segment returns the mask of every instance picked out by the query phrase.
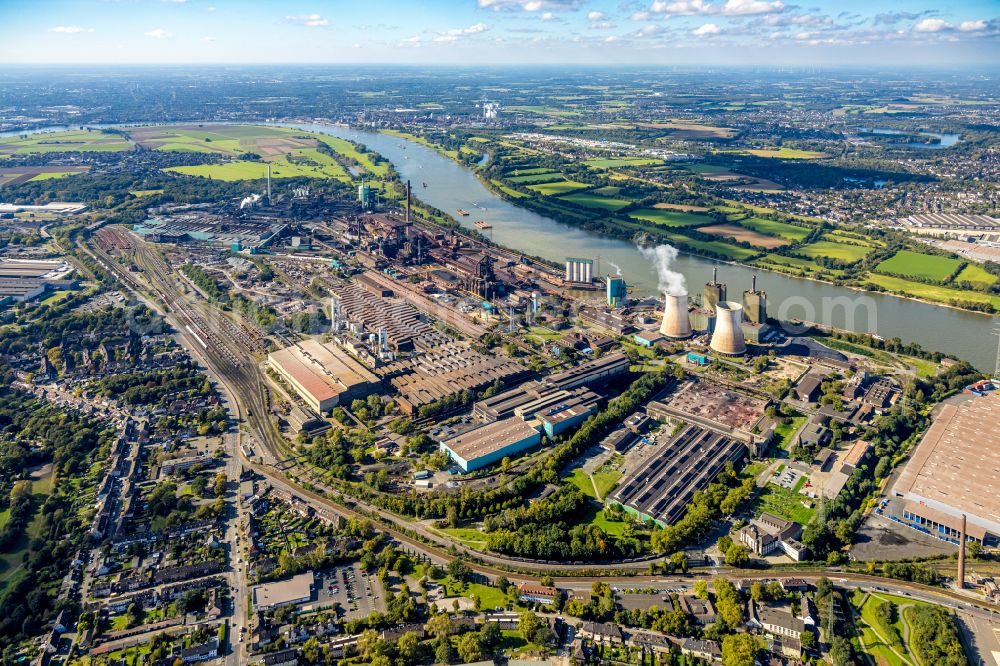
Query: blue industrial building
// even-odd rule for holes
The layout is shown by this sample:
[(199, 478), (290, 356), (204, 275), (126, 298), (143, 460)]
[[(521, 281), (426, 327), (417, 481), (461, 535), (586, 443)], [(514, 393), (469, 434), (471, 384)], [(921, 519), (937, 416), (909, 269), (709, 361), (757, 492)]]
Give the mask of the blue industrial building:
[(553, 438), (570, 429), (580, 426), (588, 417), (597, 412), (597, 407), (599, 399), (597, 395), (588, 391), (559, 404), (539, 412), (535, 415), (541, 423), (545, 433), (549, 438)]
[(541, 431), (536, 422), (527, 422), (519, 418), (510, 418), (478, 427), (447, 440), (440, 442), (440, 448), (465, 472), (477, 470), (500, 461), (505, 457), (516, 455), (541, 443)]
[(607, 293), (607, 304), (611, 307), (620, 307), (625, 304), (627, 297), (627, 286), (625, 281), (621, 276), (607, 277), (606, 289)]

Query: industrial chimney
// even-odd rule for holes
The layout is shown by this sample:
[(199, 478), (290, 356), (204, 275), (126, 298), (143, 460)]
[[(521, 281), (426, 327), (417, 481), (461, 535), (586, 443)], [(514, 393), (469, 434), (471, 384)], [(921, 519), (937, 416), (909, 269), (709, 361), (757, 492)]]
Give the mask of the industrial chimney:
[(716, 318), (715, 329), (711, 338), (710, 347), (720, 354), (737, 356), (742, 355), (746, 352), (746, 345), (741, 326), (743, 314), (742, 304), (730, 301), (720, 301), (716, 307)]
[(271, 192), (271, 166), (269, 163), (267, 166), (267, 193), (268, 205), (272, 205)]
[(691, 337), (692, 331), (688, 310), (686, 294), (676, 295), (666, 294), (665, 298), (663, 318), (659, 333), (671, 338), (680, 339)]
[(958, 553), (958, 560), (956, 585), (958, 589), (964, 589), (965, 585), (965, 551), (967, 535), (967, 517), (963, 513), (961, 523), (959, 548)]
[(408, 179), (406, 182), (406, 189), (405, 196), (406, 194), (405, 213), (405, 222), (408, 223), (410, 222), (410, 207), (411, 187), (410, 182)]

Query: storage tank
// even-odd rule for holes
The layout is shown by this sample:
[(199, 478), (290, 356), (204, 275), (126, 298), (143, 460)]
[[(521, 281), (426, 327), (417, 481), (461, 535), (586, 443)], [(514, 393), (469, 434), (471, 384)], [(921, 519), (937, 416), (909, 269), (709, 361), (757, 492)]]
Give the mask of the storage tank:
[(715, 351), (721, 354), (734, 356), (743, 355), (746, 351), (745, 339), (741, 328), (743, 313), (742, 304), (730, 301), (720, 301), (716, 307), (716, 318), (715, 329), (711, 338), (710, 347)]
[(691, 337), (692, 331), (688, 311), (687, 294), (677, 295), (666, 294), (665, 298), (663, 318), (660, 329), (660, 333), (670, 338), (681, 339)]

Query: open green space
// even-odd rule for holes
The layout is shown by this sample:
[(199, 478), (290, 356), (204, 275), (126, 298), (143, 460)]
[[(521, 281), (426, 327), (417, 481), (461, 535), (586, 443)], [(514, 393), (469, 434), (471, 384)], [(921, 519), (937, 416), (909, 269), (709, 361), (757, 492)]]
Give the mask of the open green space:
[(525, 198), (527, 195), (524, 194), (506, 186), (501, 181), (493, 179), (491, 182), (494, 186), (506, 195), (512, 198)]
[(989, 304), (996, 309), (1000, 309), (1000, 296), (921, 283), (891, 276), (872, 273), (866, 278), (866, 282), (881, 287), (887, 291), (946, 304), (951, 304), (955, 302), (969, 302)]
[(605, 509), (601, 509), (592, 516), (589, 522), (603, 530), (607, 534), (615, 536), (620, 536), (624, 534), (626, 523), (622, 521), (608, 519)]
[(562, 200), (586, 207), (612, 211), (616, 211), (633, 204), (633, 202), (626, 200), (603, 196), (592, 193), (585, 192), (558, 197)]
[(544, 173), (525, 175), (510, 177), (505, 177), (509, 182), (519, 184), (526, 184), (550, 182), (564, 179), (563, 178), (560, 172), (546, 172)]
[(39, 173), (32, 177), (29, 182), (41, 181), (68, 177), (82, 173), (79, 171), (64, 171), (62, 172), (49, 172)]
[(132, 195), (136, 197), (140, 197), (149, 196), (157, 194), (161, 194), (165, 191), (161, 187), (161, 189), (135, 190), (128, 192)]
[(775, 440), (777, 444), (781, 449), (788, 450), (794, 435), (805, 422), (808, 418), (804, 416), (789, 417), (785, 422), (775, 428)]
[(602, 468), (592, 474), (593, 481), (601, 498), (605, 498), (614, 490), (622, 476), (622, 473), (616, 469), (606, 469)]
[(660, 163), (662, 160), (650, 158), (597, 158), (583, 161), (589, 167), (602, 169), (619, 167), (642, 166)]
[(672, 242), (681, 243), (685, 245), (691, 252), (704, 251), (720, 255), (730, 259), (742, 261), (755, 256), (759, 253), (758, 251), (728, 244), (720, 241), (705, 241), (693, 239), (677, 234), (669, 234), (668, 236)]
[(801, 159), (805, 160), (818, 159), (829, 157), (826, 153), (780, 147), (775, 149), (750, 149), (740, 152), (758, 157), (785, 159)]
[(755, 514), (766, 511), (780, 517), (805, 525), (811, 520), (815, 509), (807, 507), (802, 504), (803, 500), (810, 501), (805, 496), (773, 484), (769, 483), (755, 498), (753, 507)]
[(440, 531), (471, 547), (478, 549), (484, 549), (486, 546), (486, 534), (475, 528), (441, 528)]
[(847, 262), (855, 262), (861, 260), (871, 252), (873, 248), (870, 248), (822, 240), (794, 249), (795, 254), (812, 259), (823, 257), (835, 259)]
[(627, 214), (631, 218), (648, 222), (661, 226), (678, 228), (700, 226), (710, 223), (714, 220), (706, 215), (666, 209), (642, 208)]
[(914, 278), (920, 278), (941, 281), (945, 281), (957, 271), (963, 262), (959, 259), (937, 255), (930, 255), (906, 250), (902, 250), (878, 264), (875, 270), (879, 273)]
[(544, 183), (533, 185), (529, 185), (528, 188), (544, 196), (554, 196), (589, 187), (587, 184), (574, 181), (568, 181), (564, 180), (550, 183)]
[(755, 217), (750, 217), (735, 221), (739, 225), (758, 232), (783, 238), (793, 241), (800, 241), (806, 238), (812, 231), (812, 229), (776, 221)]
[(111, 133), (104, 133), (98, 130), (76, 130), (63, 132), (46, 132), (22, 137), (0, 137), (0, 156), (16, 154), (21, 155), (60, 152), (118, 152), (132, 149), (132, 145), (122, 136)]
[(529, 168), (515, 168), (504, 173), (505, 178), (512, 176), (516, 177), (542, 174), (555, 173), (554, 170), (548, 167), (533, 167)]
[(999, 278), (978, 265), (969, 262), (959, 273), (952, 282), (958, 283), (967, 282), (978, 288), (987, 288), (993, 285)]

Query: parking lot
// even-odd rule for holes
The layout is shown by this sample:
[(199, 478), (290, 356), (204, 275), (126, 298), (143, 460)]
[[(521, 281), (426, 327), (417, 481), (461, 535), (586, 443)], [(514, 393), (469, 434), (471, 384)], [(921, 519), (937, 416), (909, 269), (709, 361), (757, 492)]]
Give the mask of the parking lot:
[(382, 587), (376, 576), (370, 576), (364, 573), (360, 565), (356, 564), (329, 569), (317, 573), (317, 606), (320, 607), (337, 604), (343, 612), (346, 619), (366, 617), (374, 610), (385, 611), (385, 602)]

